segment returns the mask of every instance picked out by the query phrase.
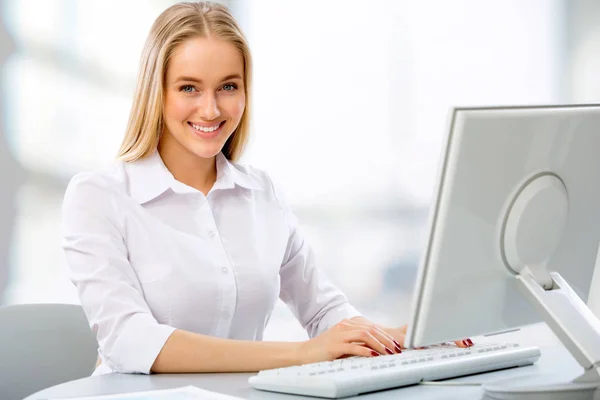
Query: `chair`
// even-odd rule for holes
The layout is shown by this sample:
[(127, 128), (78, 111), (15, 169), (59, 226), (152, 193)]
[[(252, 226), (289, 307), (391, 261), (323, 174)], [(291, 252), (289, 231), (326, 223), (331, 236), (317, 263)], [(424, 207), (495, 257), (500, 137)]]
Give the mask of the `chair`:
[(24, 304), (0, 307), (0, 399), (4, 400), (21, 399), (35, 392), (54, 385), (89, 376), (93, 371), (97, 356), (97, 343), (82, 308), (78, 305), (64, 304)]

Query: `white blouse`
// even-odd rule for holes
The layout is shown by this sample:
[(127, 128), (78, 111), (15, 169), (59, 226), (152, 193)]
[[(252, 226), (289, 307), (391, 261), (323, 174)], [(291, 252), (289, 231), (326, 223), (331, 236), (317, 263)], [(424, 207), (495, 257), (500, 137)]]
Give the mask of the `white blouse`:
[(77, 288), (80, 300), (98, 342), (102, 364), (93, 374), (113, 372), (149, 374), (154, 360), (175, 328), (228, 339), (261, 340), (278, 296), (285, 302), (312, 338), (342, 320), (359, 315), (346, 298), (316, 267), (313, 253), (300, 232), (297, 220), (265, 172), (231, 163), (221, 153), (217, 158), (217, 180), (208, 195), (175, 180), (156, 151), (150, 157), (130, 163), (117, 162), (112, 168), (77, 174), (68, 185), (63, 204), (64, 247), (71, 278)]

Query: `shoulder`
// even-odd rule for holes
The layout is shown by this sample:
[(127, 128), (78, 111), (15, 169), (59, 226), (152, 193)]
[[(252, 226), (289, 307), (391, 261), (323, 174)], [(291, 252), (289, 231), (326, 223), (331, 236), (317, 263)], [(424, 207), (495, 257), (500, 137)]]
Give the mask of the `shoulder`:
[(235, 169), (236, 173), (244, 177), (247, 183), (281, 202), (282, 193), (280, 188), (273, 180), (271, 176), (267, 171), (248, 164), (242, 164), (234, 162), (230, 162), (231, 166)]
[(238, 172), (252, 180), (261, 186), (261, 189), (266, 189), (271, 186), (271, 180), (269, 175), (266, 171), (249, 164), (243, 164), (236, 162), (230, 162), (231, 166)]
[(71, 178), (66, 188), (63, 205), (75, 206), (80, 205), (96, 205), (100, 203), (105, 202), (112, 198), (117, 194), (121, 193), (125, 193), (126, 185), (126, 177), (124, 163), (116, 160), (114, 163), (104, 167), (93, 170), (83, 171), (76, 174)]
[(263, 170), (250, 165), (243, 165), (235, 163), (230, 163), (234, 168), (245, 176), (260, 189), (256, 192), (261, 194), (262, 198), (277, 205), (277, 207), (281, 209), (289, 220), (295, 224), (296, 219), (289, 204), (286, 196), (280, 184), (277, 183), (277, 179), (273, 179), (270, 174)]

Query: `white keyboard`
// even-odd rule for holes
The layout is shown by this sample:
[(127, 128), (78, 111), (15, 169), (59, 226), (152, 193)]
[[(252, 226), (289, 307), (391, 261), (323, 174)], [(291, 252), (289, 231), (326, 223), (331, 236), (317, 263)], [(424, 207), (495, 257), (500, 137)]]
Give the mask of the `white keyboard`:
[(429, 347), (421, 350), (404, 350), (399, 354), (370, 357), (351, 357), (328, 362), (323, 362), (283, 368), (260, 371), (257, 375), (249, 378), (250, 385), (256, 389), (293, 394), (330, 398), (341, 398), (374, 391), (417, 384), (422, 381), (433, 381), (512, 367), (530, 365), (537, 361), (541, 354), (539, 348), (530, 346), (524, 347), (514, 344), (476, 344), (469, 348), (460, 348), (451, 343)]

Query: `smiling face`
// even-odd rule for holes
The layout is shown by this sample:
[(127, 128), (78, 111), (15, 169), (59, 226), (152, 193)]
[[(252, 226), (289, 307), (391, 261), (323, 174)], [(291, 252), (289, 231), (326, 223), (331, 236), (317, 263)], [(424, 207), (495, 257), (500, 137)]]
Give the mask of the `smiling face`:
[(163, 116), (164, 126), (160, 142), (161, 150), (180, 157), (196, 156), (205, 159), (211, 159), (219, 153), (240, 122), (245, 108), (244, 71), (244, 61), (239, 51), (232, 43), (211, 37), (195, 37), (184, 42), (175, 49), (169, 62), (165, 79)]

